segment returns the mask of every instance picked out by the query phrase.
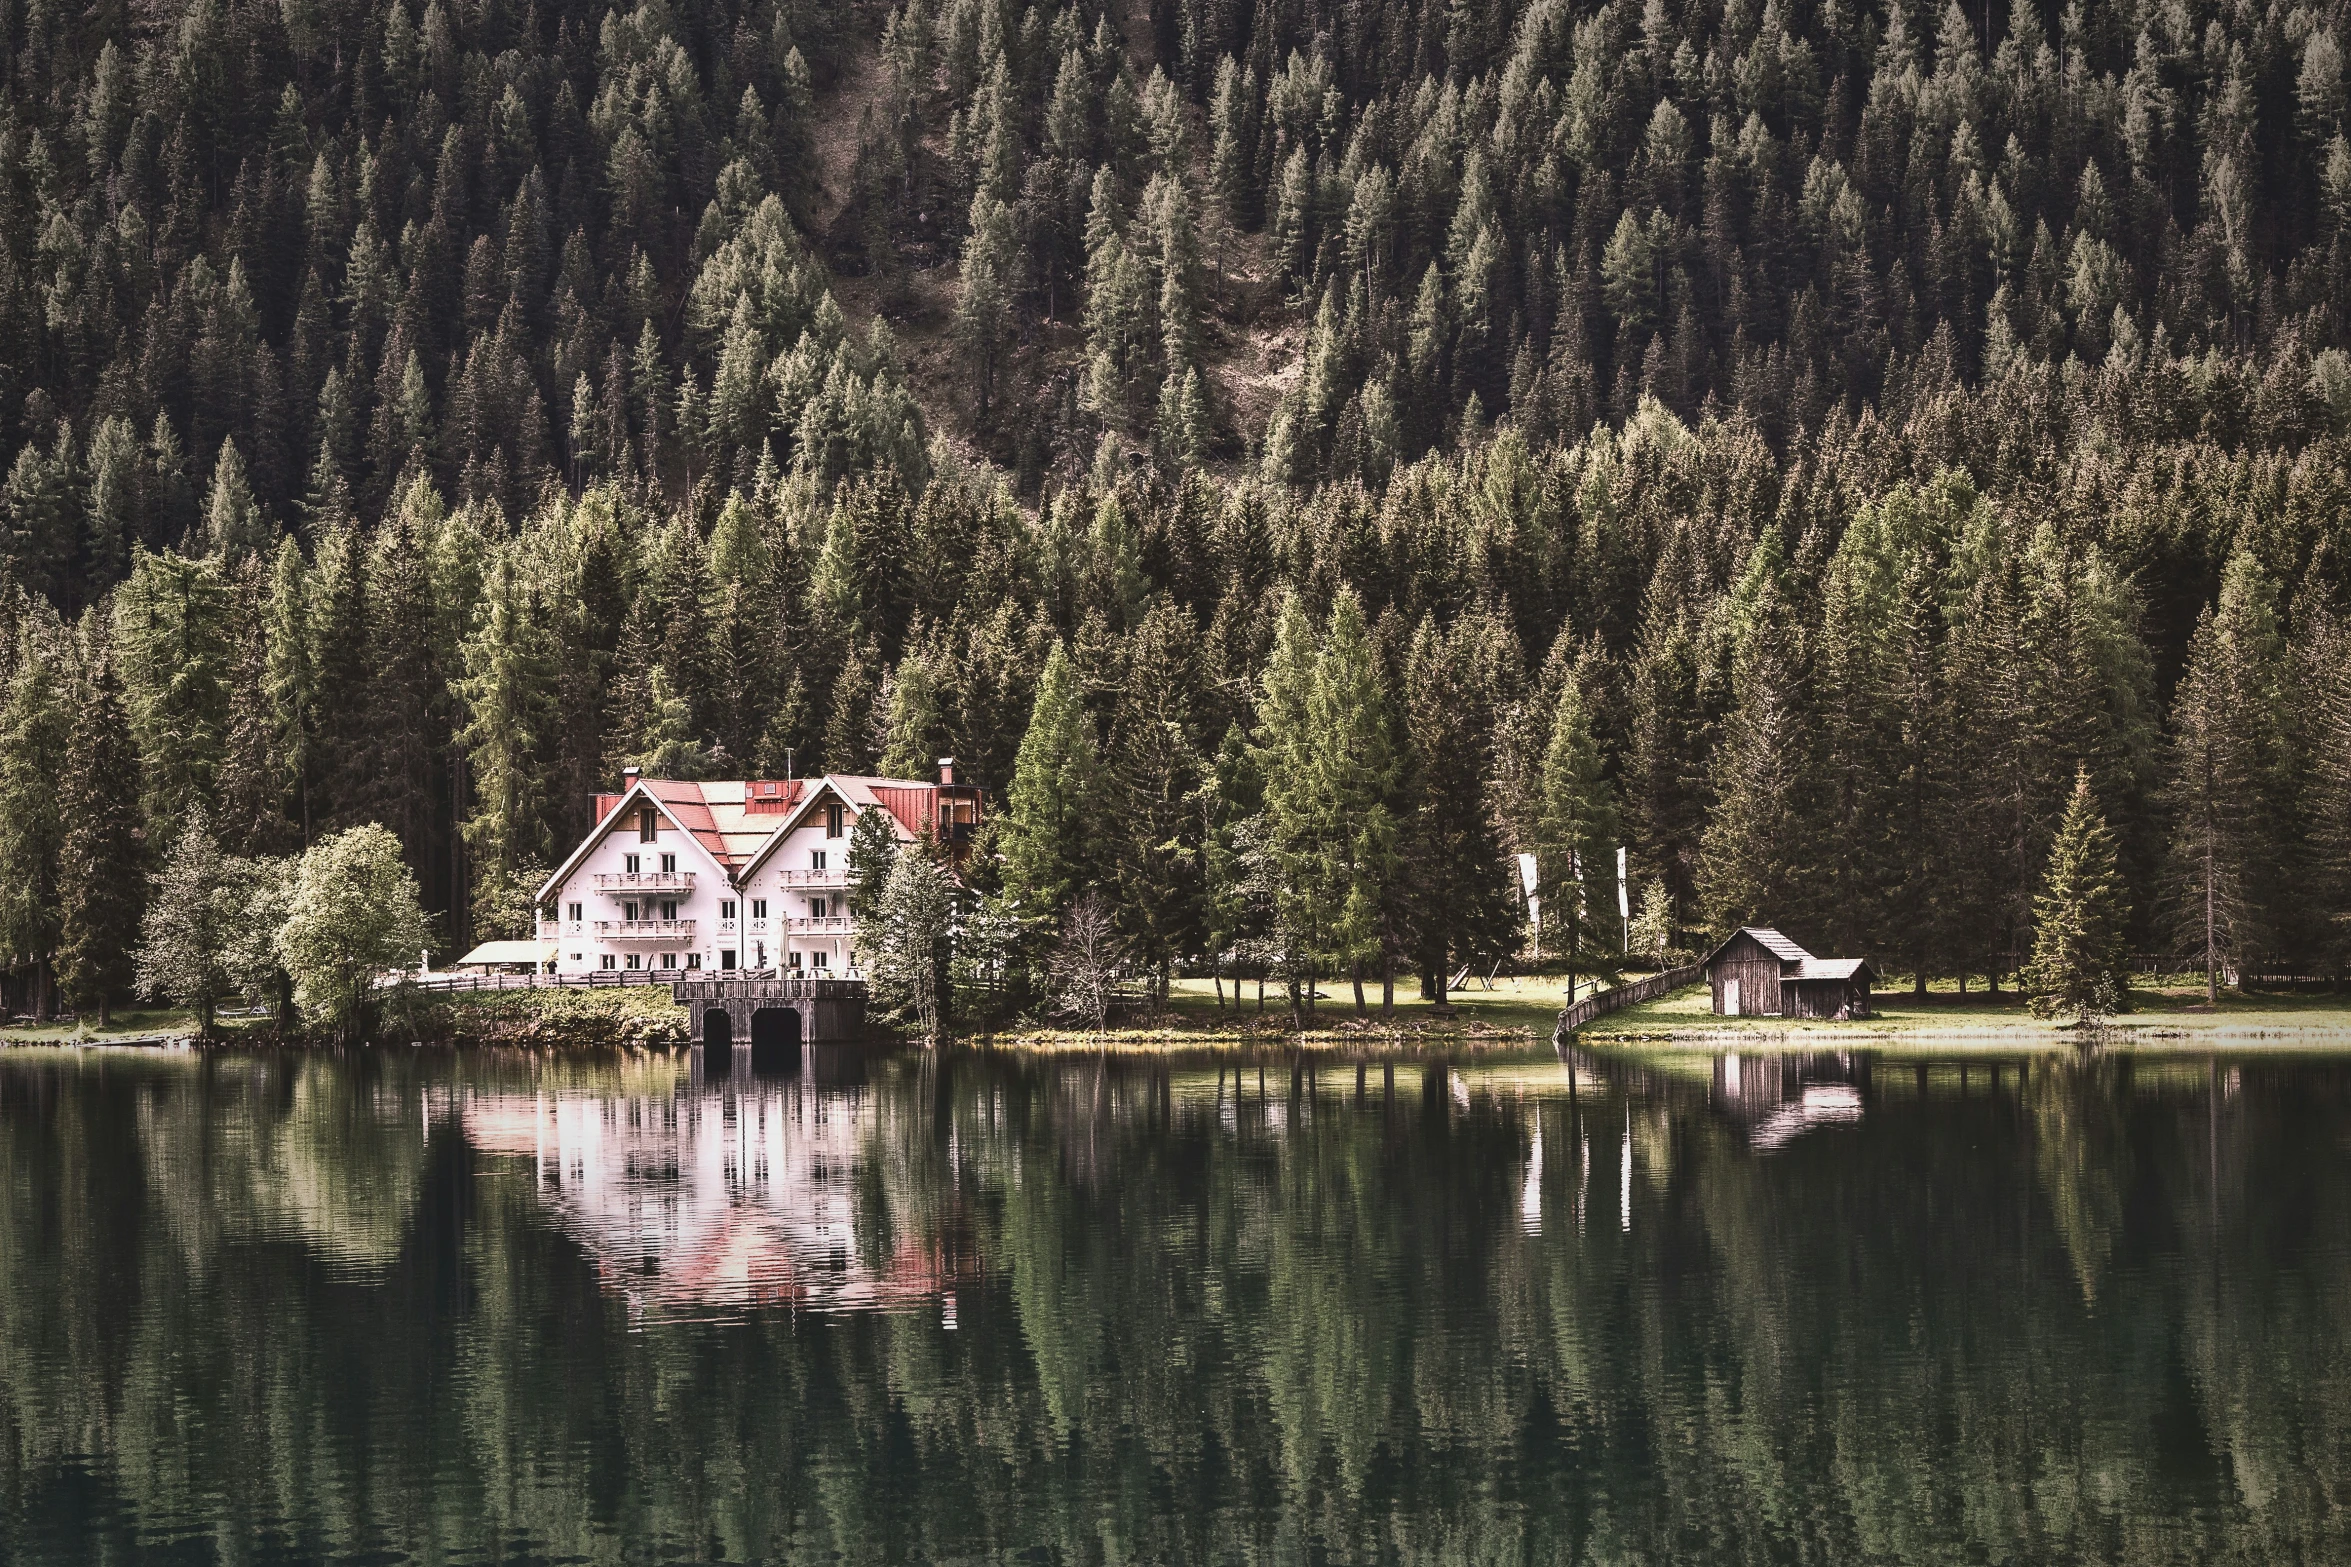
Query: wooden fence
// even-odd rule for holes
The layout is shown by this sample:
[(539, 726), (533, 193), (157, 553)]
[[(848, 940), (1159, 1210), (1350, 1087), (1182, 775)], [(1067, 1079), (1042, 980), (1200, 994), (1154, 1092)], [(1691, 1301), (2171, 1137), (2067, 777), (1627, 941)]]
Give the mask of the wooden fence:
[(1590, 1021), (1626, 1007), (1650, 1001), (1698, 980), (1703, 972), (1700, 965), (1692, 964), (1667, 970), (1589, 996), (1562, 1009), (1554, 1040), (1563, 1040)]
[[(408, 985), (422, 991), (438, 993), (577, 988), (593, 989), (651, 985), (670, 986), (680, 979), (717, 977), (720, 971), (643, 969), (548, 975), (537, 973), (436, 973), (424, 976), (390, 975), (379, 983), (386, 988)], [(750, 977), (739, 971), (730, 971), (731, 977)]]

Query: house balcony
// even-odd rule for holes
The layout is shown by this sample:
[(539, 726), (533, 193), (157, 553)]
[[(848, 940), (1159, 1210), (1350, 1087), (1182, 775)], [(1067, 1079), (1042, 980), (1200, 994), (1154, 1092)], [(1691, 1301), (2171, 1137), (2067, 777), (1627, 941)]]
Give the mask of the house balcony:
[(783, 885), (794, 888), (845, 888), (848, 884), (848, 874), (846, 867), (821, 869), (790, 869), (779, 871), (778, 875)]
[(602, 873), (593, 877), (598, 892), (615, 895), (652, 893), (682, 896), (692, 894), (696, 873), (691, 871), (670, 872), (642, 872)]
[(790, 934), (797, 936), (849, 936), (853, 930), (853, 920), (844, 914), (821, 917), (791, 917), (781, 922)]
[(695, 938), (697, 920), (685, 919), (626, 920), (596, 921), (594, 927), (599, 940), (650, 940), (690, 942)]

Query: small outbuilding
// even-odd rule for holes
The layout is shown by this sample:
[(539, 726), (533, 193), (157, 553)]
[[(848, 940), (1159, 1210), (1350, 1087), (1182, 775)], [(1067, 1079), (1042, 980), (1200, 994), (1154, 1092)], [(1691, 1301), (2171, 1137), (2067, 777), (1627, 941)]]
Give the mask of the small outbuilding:
[(1818, 959), (1777, 930), (1765, 927), (1742, 927), (1717, 946), (1702, 963), (1712, 992), (1713, 1012), (1723, 1016), (1767, 1016), (1843, 1020), (1869, 1017), (1875, 973), (1864, 958)]
[(484, 974), (527, 974), (553, 971), (556, 955), (556, 943), (521, 938), (517, 940), (493, 940), (482, 943), (454, 962), (453, 969)]

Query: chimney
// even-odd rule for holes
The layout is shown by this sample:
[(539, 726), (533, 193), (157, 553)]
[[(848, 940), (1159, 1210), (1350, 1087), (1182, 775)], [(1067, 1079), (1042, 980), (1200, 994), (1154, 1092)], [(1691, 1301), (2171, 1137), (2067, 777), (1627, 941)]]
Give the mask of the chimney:
[(637, 785), (641, 777), (641, 768), (632, 765), (624, 767), (621, 774), (622, 792), (626, 793)]
[(954, 770), (954, 759), (950, 756), (938, 758), (939, 781), (942, 786), (951, 786), (955, 783)]

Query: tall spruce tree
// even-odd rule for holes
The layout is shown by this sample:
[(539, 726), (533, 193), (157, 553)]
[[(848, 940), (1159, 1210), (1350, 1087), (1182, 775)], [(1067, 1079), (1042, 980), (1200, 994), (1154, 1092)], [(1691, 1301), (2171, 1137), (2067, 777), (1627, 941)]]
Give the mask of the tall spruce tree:
[(102, 1027), (110, 1021), (112, 1001), (127, 991), (133, 977), (132, 956), (144, 907), (144, 846), (135, 798), (121, 784), (137, 767), (120, 688), (108, 653), (94, 648), (74, 718), (60, 790), (64, 823), (57, 877), (59, 920), (57, 971), (61, 995), (80, 1014), (95, 1012)]
[(2115, 839), (2098, 804), (2087, 766), (2078, 766), (2074, 790), (2052, 847), (2042, 888), (2035, 900), (2035, 945), (2023, 980), (2037, 1016), (2051, 1016), (2064, 1011), (2086, 1016), (2115, 1012), (2124, 1008), (2129, 980), (2125, 936), (2128, 913)]
[(2277, 928), (2281, 825), (2278, 798), (2285, 757), (2284, 648), (2277, 621), (2274, 586), (2251, 553), (2240, 551), (2228, 563), (2217, 606), (2199, 614), (2173, 706), (2171, 752), (2162, 796), (2173, 826), (2164, 886), (2176, 949), (2195, 958), (2205, 975), (2207, 999), (2216, 999), (2225, 971), (2266, 951)]
[(1622, 951), (1624, 931), (1613, 914), (1616, 852), (1619, 841), (1619, 812), (1584, 690), (1589, 674), (1572, 671), (1561, 691), (1543, 761), (1537, 843), (1545, 943), (1550, 950), (1579, 963), (1588, 953)]
[(1425, 996), (1443, 1006), (1454, 964), (1502, 957), (1516, 944), (1519, 922), (1506, 877), (1507, 859), (1492, 796), (1492, 762), (1497, 719), (1493, 673), (1480, 657), (1476, 625), (1467, 620), (1440, 634), (1432, 617), (1424, 617), (1415, 632), (1406, 663), (1402, 710), (1407, 774), (1400, 862), (1408, 906), (1409, 938)]
[(1094, 721), (1084, 705), (1075, 666), (1065, 645), (1056, 641), (1040, 675), (1027, 729), (1017, 754), (1001, 822), (1005, 888), (1016, 899), (1021, 917), (1048, 926), (1057, 922), (1075, 896), (1101, 870), (1097, 848), (1106, 787)]
[(0, 720), (0, 883), (0, 959), (22, 978), (35, 1017), (47, 1019), (53, 1007), (54, 958), (60, 932), (58, 893), (65, 820), (59, 784), (69, 760), (75, 712), (67, 670), (67, 633), (52, 615), (43, 615), (21, 637)]

